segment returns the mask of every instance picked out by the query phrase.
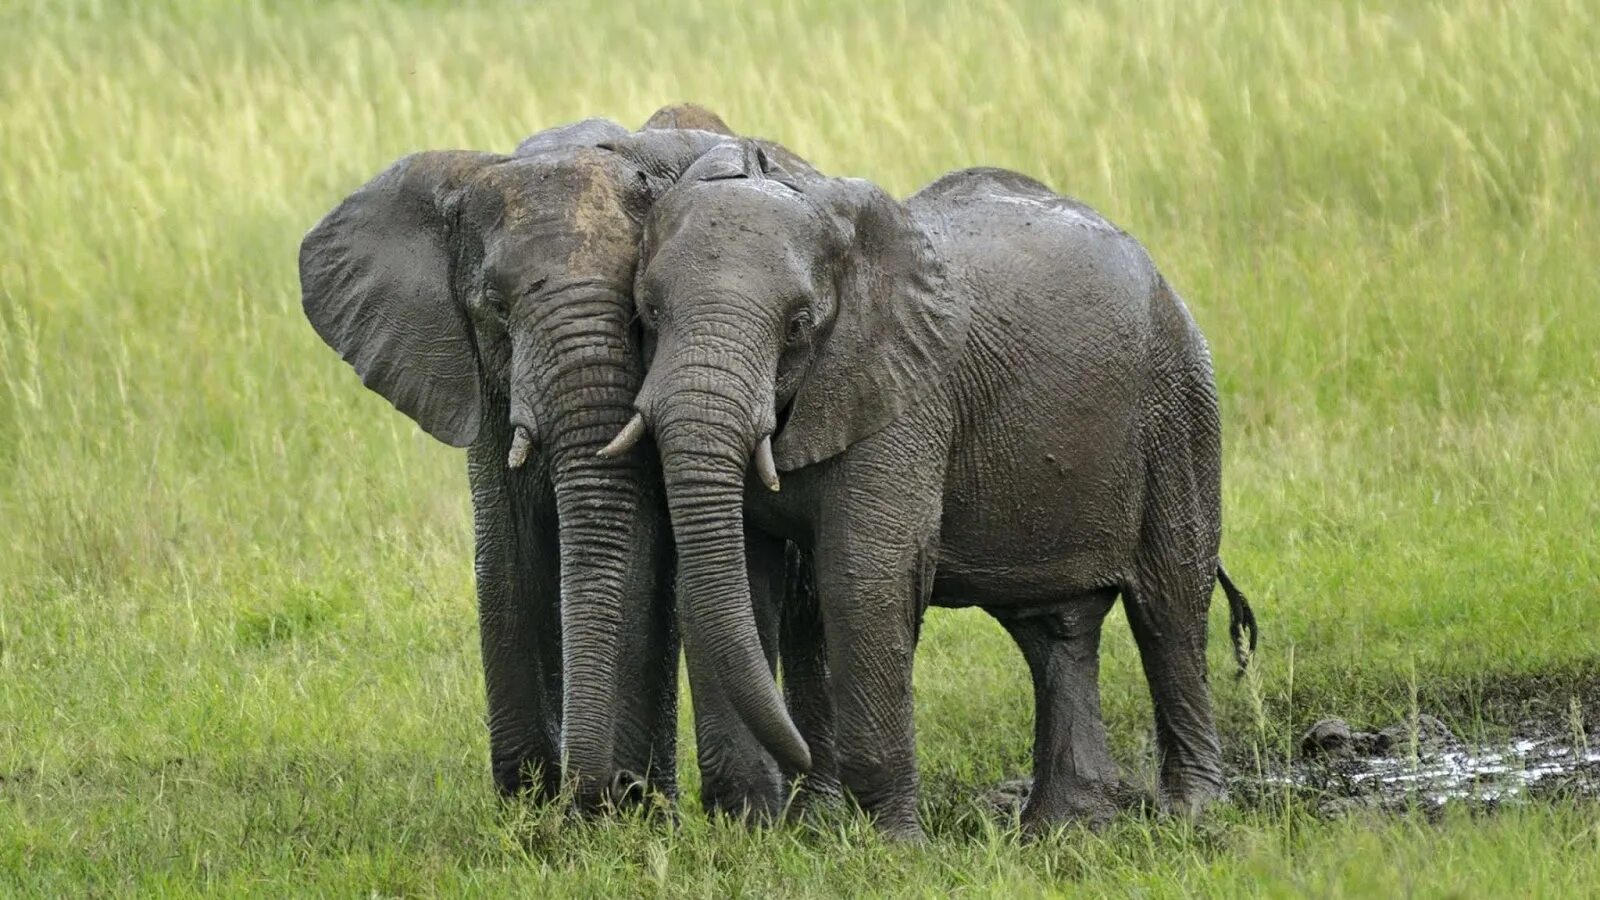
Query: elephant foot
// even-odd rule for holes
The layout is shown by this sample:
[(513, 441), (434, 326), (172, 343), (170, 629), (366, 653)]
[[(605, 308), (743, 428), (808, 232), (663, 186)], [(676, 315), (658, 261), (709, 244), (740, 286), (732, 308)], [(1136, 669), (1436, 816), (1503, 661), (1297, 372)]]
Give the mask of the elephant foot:
[(985, 793), (984, 798), (987, 804), (1005, 817), (1016, 816), (1023, 831), (1033, 835), (1066, 824), (1076, 823), (1094, 829), (1104, 827), (1119, 814), (1131, 812), (1137, 813), (1150, 809), (1153, 805), (1149, 796), (1114, 779), (1074, 779), (1037, 789), (1033, 779), (1020, 779), (1003, 783)]
[(902, 780), (896, 784), (891, 784), (888, 790), (873, 792), (850, 789), (849, 795), (872, 822), (879, 835), (887, 842), (901, 844), (920, 844), (926, 841), (919, 817), (915, 782)]
[(1159, 808), (1166, 814), (1178, 817), (1193, 819), (1200, 817), (1209, 807), (1223, 799), (1224, 793), (1222, 786), (1205, 783), (1184, 785), (1178, 790), (1163, 790), (1159, 800)]
[(743, 823), (751, 827), (769, 826), (780, 819), (781, 804), (770, 798), (741, 797), (737, 798), (720, 798), (704, 803), (706, 814), (713, 818), (724, 818)]
[(845, 798), (843, 789), (836, 778), (828, 779), (809, 774), (800, 776), (791, 784), (785, 819), (790, 822), (799, 822), (814, 818), (845, 807)]
[(775, 766), (769, 764), (735, 768), (731, 767), (702, 768), (701, 802), (708, 816), (725, 817), (752, 825), (768, 825), (778, 820), (782, 815), (787, 798), (781, 778)]
[(530, 800), (541, 805), (553, 800), (560, 794), (559, 768), (535, 757), (517, 756), (492, 760), (491, 765), (492, 776), (498, 793), (504, 800)]
[(1220, 765), (1212, 758), (1203, 758), (1193, 762), (1171, 761), (1161, 769), (1158, 804), (1163, 814), (1192, 819), (1198, 817), (1209, 807), (1224, 796), (1225, 788)]
[(886, 843), (907, 846), (919, 846), (927, 844), (927, 838), (920, 824), (914, 818), (908, 821), (904, 820), (889, 822), (880, 819), (875, 823), (879, 834)]
[(1124, 790), (1116, 780), (1062, 779), (1046, 788), (1032, 791), (1020, 815), (1020, 825), (1025, 832), (1038, 833), (1065, 824), (1074, 823), (1097, 830), (1106, 826), (1120, 813), (1142, 805), (1136, 794)]

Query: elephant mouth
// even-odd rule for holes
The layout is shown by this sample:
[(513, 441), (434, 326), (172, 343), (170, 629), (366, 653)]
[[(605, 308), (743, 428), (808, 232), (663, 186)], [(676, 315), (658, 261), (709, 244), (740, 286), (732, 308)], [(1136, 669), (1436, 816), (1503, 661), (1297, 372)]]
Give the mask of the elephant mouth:
[(774, 441), (780, 440), (789, 421), (794, 402), (792, 394), (788, 400), (781, 404), (776, 411), (776, 424), (771, 436)]

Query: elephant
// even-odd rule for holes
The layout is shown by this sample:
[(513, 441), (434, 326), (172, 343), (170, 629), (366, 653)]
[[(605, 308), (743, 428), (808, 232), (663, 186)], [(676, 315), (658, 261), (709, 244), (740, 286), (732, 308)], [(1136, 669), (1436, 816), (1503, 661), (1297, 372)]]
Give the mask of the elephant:
[(764, 662), (745, 565), (749, 546), (791, 540), (810, 558), (828, 671), (834, 762), (843, 785), (886, 836), (920, 841), (911, 666), (926, 607), (982, 607), (1009, 631), (1029, 666), (1035, 689), (1035, 784), (1021, 818), (1026, 828), (1111, 814), (1116, 777), (1099, 708), (1098, 649), (1102, 620), (1119, 596), (1127, 612), (1154, 702), (1162, 803), (1168, 809), (1195, 812), (1224, 790), (1206, 666), (1207, 611), (1219, 575), (1229, 598), (1236, 655), (1242, 665), (1255, 644), (1254, 613), (1221, 568), (1220, 421), (1209, 347), (1185, 306), (1138, 242), (1088, 207), (1022, 174), (984, 167), (946, 174), (902, 203), (868, 181), (792, 171), (757, 144), (730, 140), (701, 156), (652, 207), (644, 226), (633, 296), (654, 352), (630, 421), (605, 452), (620, 454), (649, 433), (658, 447), (677, 554), (680, 621), (687, 659), (709, 671), (743, 722), (786, 768), (805, 771), (812, 757)]
[[(365, 384), (443, 443), (465, 449), (474, 513), (476, 587), (493, 781), (501, 794), (549, 799), (570, 786), (580, 809), (597, 810), (639, 780), (670, 799), (676, 796), (677, 636), (671, 586), (672, 549), (655, 453), (596, 454), (630, 414), (644, 368), (631, 293), (641, 220), (651, 203), (695, 157), (733, 134), (714, 112), (688, 104), (663, 108), (633, 135), (617, 123), (596, 118), (534, 134), (510, 154), (433, 150), (404, 157), (340, 203), (305, 235), (299, 257), (303, 310), (320, 337), (354, 368)], [(624, 136), (634, 141), (627, 158), (608, 148)], [(804, 168), (796, 156), (766, 144), (777, 157)]]

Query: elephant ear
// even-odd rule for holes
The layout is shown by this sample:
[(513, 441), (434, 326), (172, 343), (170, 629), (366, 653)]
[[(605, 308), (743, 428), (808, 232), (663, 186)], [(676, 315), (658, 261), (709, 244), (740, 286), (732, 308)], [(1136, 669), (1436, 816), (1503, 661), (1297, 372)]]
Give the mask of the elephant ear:
[(833, 179), (804, 187), (843, 220), (850, 239), (843, 252), (834, 322), (813, 352), (811, 364), (790, 406), (788, 416), (772, 445), (778, 470), (795, 469), (826, 460), (890, 424), (941, 385), (963, 350), (970, 320), (970, 306), (948, 286), (944, 267), (926, 235), (905, 206), (874, 185), (858, 179)]
[(346, 199), (305, 235), (299, 257), (303, 309), (319, 336), (356, 370), (365, 384), (439, 440), (457, 447), (469, 446), (478, 435), (483, 403), (475, 344), (465, 310), (455, 302), (452, 286), (452, 257), (447, 247), (450, 225), (446, 211), (451, 195), (475, 173), (503, 156), (463, 151), (424, 152), (403, 158)]
[(596, 117), (565, 125), (543, 130), (524, 139), (513, 152), (513, 156), (520, 158), (531, 157), (558, 150), (574, 148), (592, 147), (628, 134), (627, 129), (612, 120)]
[(705, 107), (691, 103), (678, 103), (659, 108), (644, 124), (640, 130), (687, 129), (703, 131), (730, 137), (737, 136), (720, 116)]

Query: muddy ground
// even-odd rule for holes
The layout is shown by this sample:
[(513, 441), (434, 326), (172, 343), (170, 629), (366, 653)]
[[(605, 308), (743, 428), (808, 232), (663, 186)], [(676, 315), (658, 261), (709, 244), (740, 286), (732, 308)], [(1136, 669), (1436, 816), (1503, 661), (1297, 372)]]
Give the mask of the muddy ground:
[[(1415, 710), (1393, 721), (1375, 722), (1299, 710), (1295, 718), (1310, 720), (1290, 749), (1235, 746), (1229, 756), (1228, 790), (1232, 802), (1248, 807), (1296, 805), (1330, 819), (1362, 811), (1441, 813), (1454, 805), (1488, 813), (1507, 805), (1541, 801), (1600, 803), (1600, 672), (1567, 675), (1534, 675), (1454, 690), (1419, 691)], [(985, 801), (1005, 815), (1013, 815), (1025, 801), (1031, 780), (1022, 778), (1002, 784), (986, 794)], [(1151, 807), (1150, 799), (1136, 789), (1125, 785), (1130, 805)]]

